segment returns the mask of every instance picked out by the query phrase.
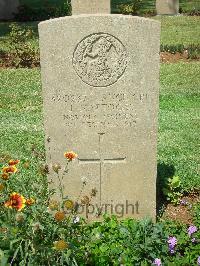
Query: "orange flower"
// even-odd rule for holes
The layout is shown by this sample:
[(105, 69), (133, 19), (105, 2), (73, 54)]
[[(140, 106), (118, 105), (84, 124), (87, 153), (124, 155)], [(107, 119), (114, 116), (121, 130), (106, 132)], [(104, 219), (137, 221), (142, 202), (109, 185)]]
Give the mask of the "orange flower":
[(68, 244), (63, 240), (59, 240), (59, 241), (54, 242), (54, 248), (59, 251), (61, 251), (67, 248), (68, 248)]
[(26, 200), (26, 205), (30, 206), (34, 204), (35, 203), (35, 199), (31, 198), (27, 199)]
[(4, 180), (8, 180), (9, 178), (9, 174), (5, 173), (4, 172), (1, 176), (2, 179)]
[(12, 173), (16, 173), (17, 171), (17, 169), (15, 165), (13, 166), (7, 166), (3, 167), (2, 172), (3, 170), (3, 173), (11, 174)]
[(16, 192), (12, 193), (10, 196), (10, 198), (6, 203), (5, 201), (5, 205), (4, 203), (5, 207), (15, 209), (18, 211), (21, 211), (25, 206), (26, 201), (24, 197), (18, 193), (14, 193)]
[(64, 157), (68, 159), (68, 161), (72, 161), (74, 159), (78, 157), (78, 155), (72, 151), (68, 152), (66, 152), (64, 153)]
[(55, 217), (54, 217), (56, 221), (58, 221), (59, 222), (64, 220), (65, 218), (65, 214), (66, 213), (59, 211), (55, 213)]
[(12, 166), (17, 164), (21, 161), (17, 160), (10, 160), (8, 164), (10, 165), (8, 166)]

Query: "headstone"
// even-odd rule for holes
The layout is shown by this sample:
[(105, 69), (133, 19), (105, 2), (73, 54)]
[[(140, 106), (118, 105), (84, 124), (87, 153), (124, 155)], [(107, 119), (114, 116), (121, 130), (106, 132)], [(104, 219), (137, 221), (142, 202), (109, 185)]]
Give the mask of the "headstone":
[(86, 14), (104, 13), (109, 14), (110, 12), (110, 1), (106, 0), (83, 0), (71, 0), (72, 9), (73, 15)]
[(14, 18), (14, 13), (17, 13), (18, 11), (19, 4), (19, 0), (0, 0), (0, 20), (9, 20)]
[[(64, 194), (74, 201), (82, 202), (83, 206), (79, 206), (78, 212), (90, 219), (98, 219), (97, 214), (102, 213), (115, 214), (120, 218), (131, 217), (138, 218), (148, 216), (155, 218), (156, 210), (156, 178), (157, 160), (156, 156), (159, 71), (160, 23), (154, 20), (139, 17), (103, 14), (88, 14), (54, 19), (39, 23), (42, 78), (44, 105), (44, 118), (46, 145), (46, 154), (50, 172), (49, 177), (54, 188), (58, 186), (59, 182), (56, 174), (52, 170), (53, 164), (60, 163), (62, 167), (61, 174), (64, 173)], [(64, 171), (66, 160), (63, 155), (66, 150), (72, 150), (78, 154), (78, 158), (71, 163), (67, 175)]]
[(160, 15), (177, 15), (179, 12), (179, 0), (156, 0), (156, 6), (157, 14)]

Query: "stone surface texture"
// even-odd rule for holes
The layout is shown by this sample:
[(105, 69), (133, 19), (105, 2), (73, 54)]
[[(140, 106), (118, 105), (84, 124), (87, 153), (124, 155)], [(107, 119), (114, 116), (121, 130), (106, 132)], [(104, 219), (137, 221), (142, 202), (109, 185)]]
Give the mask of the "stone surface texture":
[(13, 18), (14, 18), (14, 14), (12, 13), (17, 13), (19, 5), (19, 0), (0, 0), (0, 20), (9, 20)]
[(179, 0), (156, 0), (156, 10), (158, 15), (177, 15), (179, 12)]
[(110, 0), (75, 0), (71, 0), (72, 10), (73, 15), (86, 14), (95, 14), (100, 13), (105, 14), (103, 13), (110, 14)]
[[(137, 218), (148, 216), (155, 218), (156, 211), (157, 123), (159, 84), (159, 58), (160, 36), (160, 23), (153, 20), (138, 17), (118, 15), (82, 15), (53, 19), (39, 24), (42, 78), (44, 105), (44, 123), (45, 127), (47, 160), (50, 170), (50, 179), (54, 188), (59, 184), (56, 174), (51, 170), (53, 164), (60, 163), (63, 171), (66, 161), (63, 155), (66, 150), (74, 150), (78, 155), (78, 159), (74, 160), (70, 165), (68, 174), (64, 174), (65, 194), (74, 201), (79, 201), (85, 196), (89, 197), (93, 188), (97, 190), (96, 196), (91, 198), (90, 203), (97, 207), (101, 206), (104, 213), (106, 204), (107, 212), (115, 214), (123, 218), (129, 216)], [(95, 219), (95, 213), (90, 205), (89, 218)]]

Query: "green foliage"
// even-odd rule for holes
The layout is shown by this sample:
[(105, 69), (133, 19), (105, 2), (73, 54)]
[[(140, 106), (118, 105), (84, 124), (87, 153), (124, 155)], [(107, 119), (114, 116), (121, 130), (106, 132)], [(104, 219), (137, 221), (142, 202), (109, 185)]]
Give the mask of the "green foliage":
[(128, 4), (122, 4), (118, 6), (118, 7), (120, 11), (120, 13), (128, 15), (138, 15), (143, 2), (143, 0), (130, 0), (132, 1)]
[(161, 257), (168, 253), (168, 249), (166, 243), (167, 236), (163, 230), (163, 224), (153, 224), (150, 220), (146, 219), (140, 222), (131, 219), (127, 219), (119, 222), (114, 216), (111, 218), (105, 216), (103, 223), (95, 223), (85, 228), (87, 238), (85, 243), (84, 250), (87, 254), (92, 254), (92, 256), (88, 258), (89, 265), (117, 265), (121, 264), (126, 265), (151, 265), (155, 257)]
[(174, 204), (178, 204), (180, 200), (183, 195), (182, 190), (182, 185), (179, 177), (177, 176), (173, 176), (172, 178), (168, 178), (167, 182), (163, 188), (163, 194), (166, 196), (167, 200)]
[(178, 52), (179, 53), (184, 54), (182, 53), (187, 53), (188, 58), (192, 59), (196, 59), (200, 58), (200, 45), (191, 44), (186, 46), (186, 45), (181, 44), (173, 45), (165, 45), (161, 44), (161, 49), (160, 47), (161, 52), (168, 52), (174, 54)]
[(71, 7), (70, 0), (66, 0), (61, 3), (57, 4), (52, 4), (47, 1), (45, 4), (41, 4), (37, 7), (33, 7), (35, 6), (33, 5), (24, 4), (19, 7), (19, 9), (18, 13), (15, 14), (15, 20), (18, 21), (22, 22), (27, 21), (39, 21), (46, 20), (52, 18), (66, 16), (71, 14)]
[(194, 205), (193, 214), (194, 221), (196, 225), (200, 228), (200, 202), (199, 202)]
[[(19, 173), (10, 174), (7, 181), (1, 174), (0, 182), (1, 186), (0, 193), (0, 247), (1, 260), (5, 262), (7, 261), (11, 264), (20, 265), (67, 265), (73, 265), (74, 256), (73, 253), (73, 249), (68, 249), (69, 245), (76, 245), (78, 238), (77, 232), (80, 233), (79, 226), (73, 223), (73, 216), (64, 217), (64, 219), (60, 220), (54, 216), (55, 212), (51, 211), (49, 203), (55, 190), (48, 190), (48, 184), (43, 171), (39, 171), (37, 175), (31, 180), (27, 175), (27, 171), (31, 166), (32, 162), (27, 163), (25, 160), (21, 160), (18, 167)], [(17, 193), (20, 198), (24, 197), (26, 201), (24, 208), (19, 209), (20, 204), (16, 204), (11, 198), (14, 192)], [(2, 175), (4, 172), (4, 167), (8, 166), (8, 157), (4, 157), (0, 166)], [(65, 209), (59, 203), (55, 210), (59, 213)], [(33, 203), (29, 204), (27, 202), (28, 199), (34, 199)], [(63, 241), (61, 247), (57, 244), (59, 241)], [(5, 203), (9, 204), (6, 208)], [(66, 253), (62, 252), (66, 249)]]
[[(151, 266), (155, 258), (160, 258), (164, 265), (195, 265), (200, 251), (199, 247), (200, 235), (199, 230), (189, 237), (187, 231), (187, 226), (170, 221), (166, 221), (154, 223), (148, 219), (138, 221), (131, 219), (127, 219), (119, 221), (115, 216), (109, 217), (106, 214), (101, 222), (95, 222), (87, 224), (81, 219), (75, 223), (74, 220), (75, 211), (67, 214), (61, 196), (61, 201), (56, 203), (54, 210), (50, 203), (55, 190), (49, 190), (46, 178), (41, 172), (36, 175), (34, 179), (30, 179), (27, 175), (27, 171), (31, 166), (31, 160), (28, 165), (26, 160), (21, 160), (17, 167), (19, 171), (14, 174), (10, 174), (8, 180), (0, 179), (1, 188), (0, 195), (0, 257), (1, 265), (31, 265), (35, 266), (50, 265), (97, 265), (101, 266), (112, 265), (142, 266), (141, 265)], [(32, 198), (36, 200), (30, 205), (27, 203), (21, 211), (17, 211), (13, 206), (17, 206), (12, 201), (12, 208), (6, 207), (11, 193), (16, 192), (27, 199)], [(170, 254), (167, 241), (170, 235), (177, 238), (177, 244), (174, 255)], [(2, 158), (0, 167), (3, 173), (9, 159), (8, 157)], [(62, 211), (65, 214), (63, 219), (58, 219), (55, 214)], [(53, 170), (59, 175), (60, 166)], [(71, 170), (67, 165), (64, 172), (67, 173)], [(175, 186), (178, 186), (178, 180), (174, 180)], [(62, 183), (58, 190), (62, 193)], [(36, 158), (39, 164), (39, 157)], [(191, 240), (195, 237), (195, 242)]]
[(9, 55), (12, 59), (11, 62), (12, 66), (17, 67), (15, 68), (21, 67), (25, 67), (38, 66), (39, 64), (39, 53), (38, 49), (33, 48), (30, 42), (26, 40), (31, 38), (33, 34), (32, 30), (27, 30), (22, 28), (16, 24), (12, 23), (14, 24), (9, 25), (11, 30), (9, 36), (9, 44), (8, 42), (9, 48)]
[[(188, 15), (193, 15), (193, 14), (197, 15), (200, 13), (195, 12), (194, 14), (194, 11), (196, 11), (200, 10), (200, 4), (199, 0), (194, 0), (190, 1), (184, 0), (179, 0), (180, 12), (186, 13)], [(154, 12), (156, 5), (156, 0), (145, 0), (142, 5), (141, 8), (141, 14), (145, 14), (147, 12)], [(120, 4), (130, 4), (131, 2), (131, 0), (112, 0), (112, 12), (114, 13), (118, 13), (120, 12), (119, 8)]]
[(184, 8), (180, 7), (179, 12), (185, 15), (192, 16), (200, 16), (200, 4), (199, 7), (195, 7), (191, 8), (190, 9), (186, 7), (187, 8), (182, 7)]
[(187, 47), (188, 55), (189, 58), (192, 59), (199, 59), (200, 57), (200, 45), (191, 45)]

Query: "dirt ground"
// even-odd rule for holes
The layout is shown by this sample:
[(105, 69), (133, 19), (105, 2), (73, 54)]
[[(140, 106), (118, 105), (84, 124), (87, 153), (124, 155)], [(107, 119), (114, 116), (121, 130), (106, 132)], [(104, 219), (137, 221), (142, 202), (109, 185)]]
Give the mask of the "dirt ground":
[(192, 224), (192, 216), (191, 211), (193, 207), (193, 204), (198, 203), (200, 203), (200, 196), (197, 194), (191, 194), (191, 195), (183, 197), (181, 201), (181, 203), (176, 206), (169, 204), (167, 205), (162, 218), (167, 219), (165, 218), (170, 219), (181, 222), (187, 224)]

